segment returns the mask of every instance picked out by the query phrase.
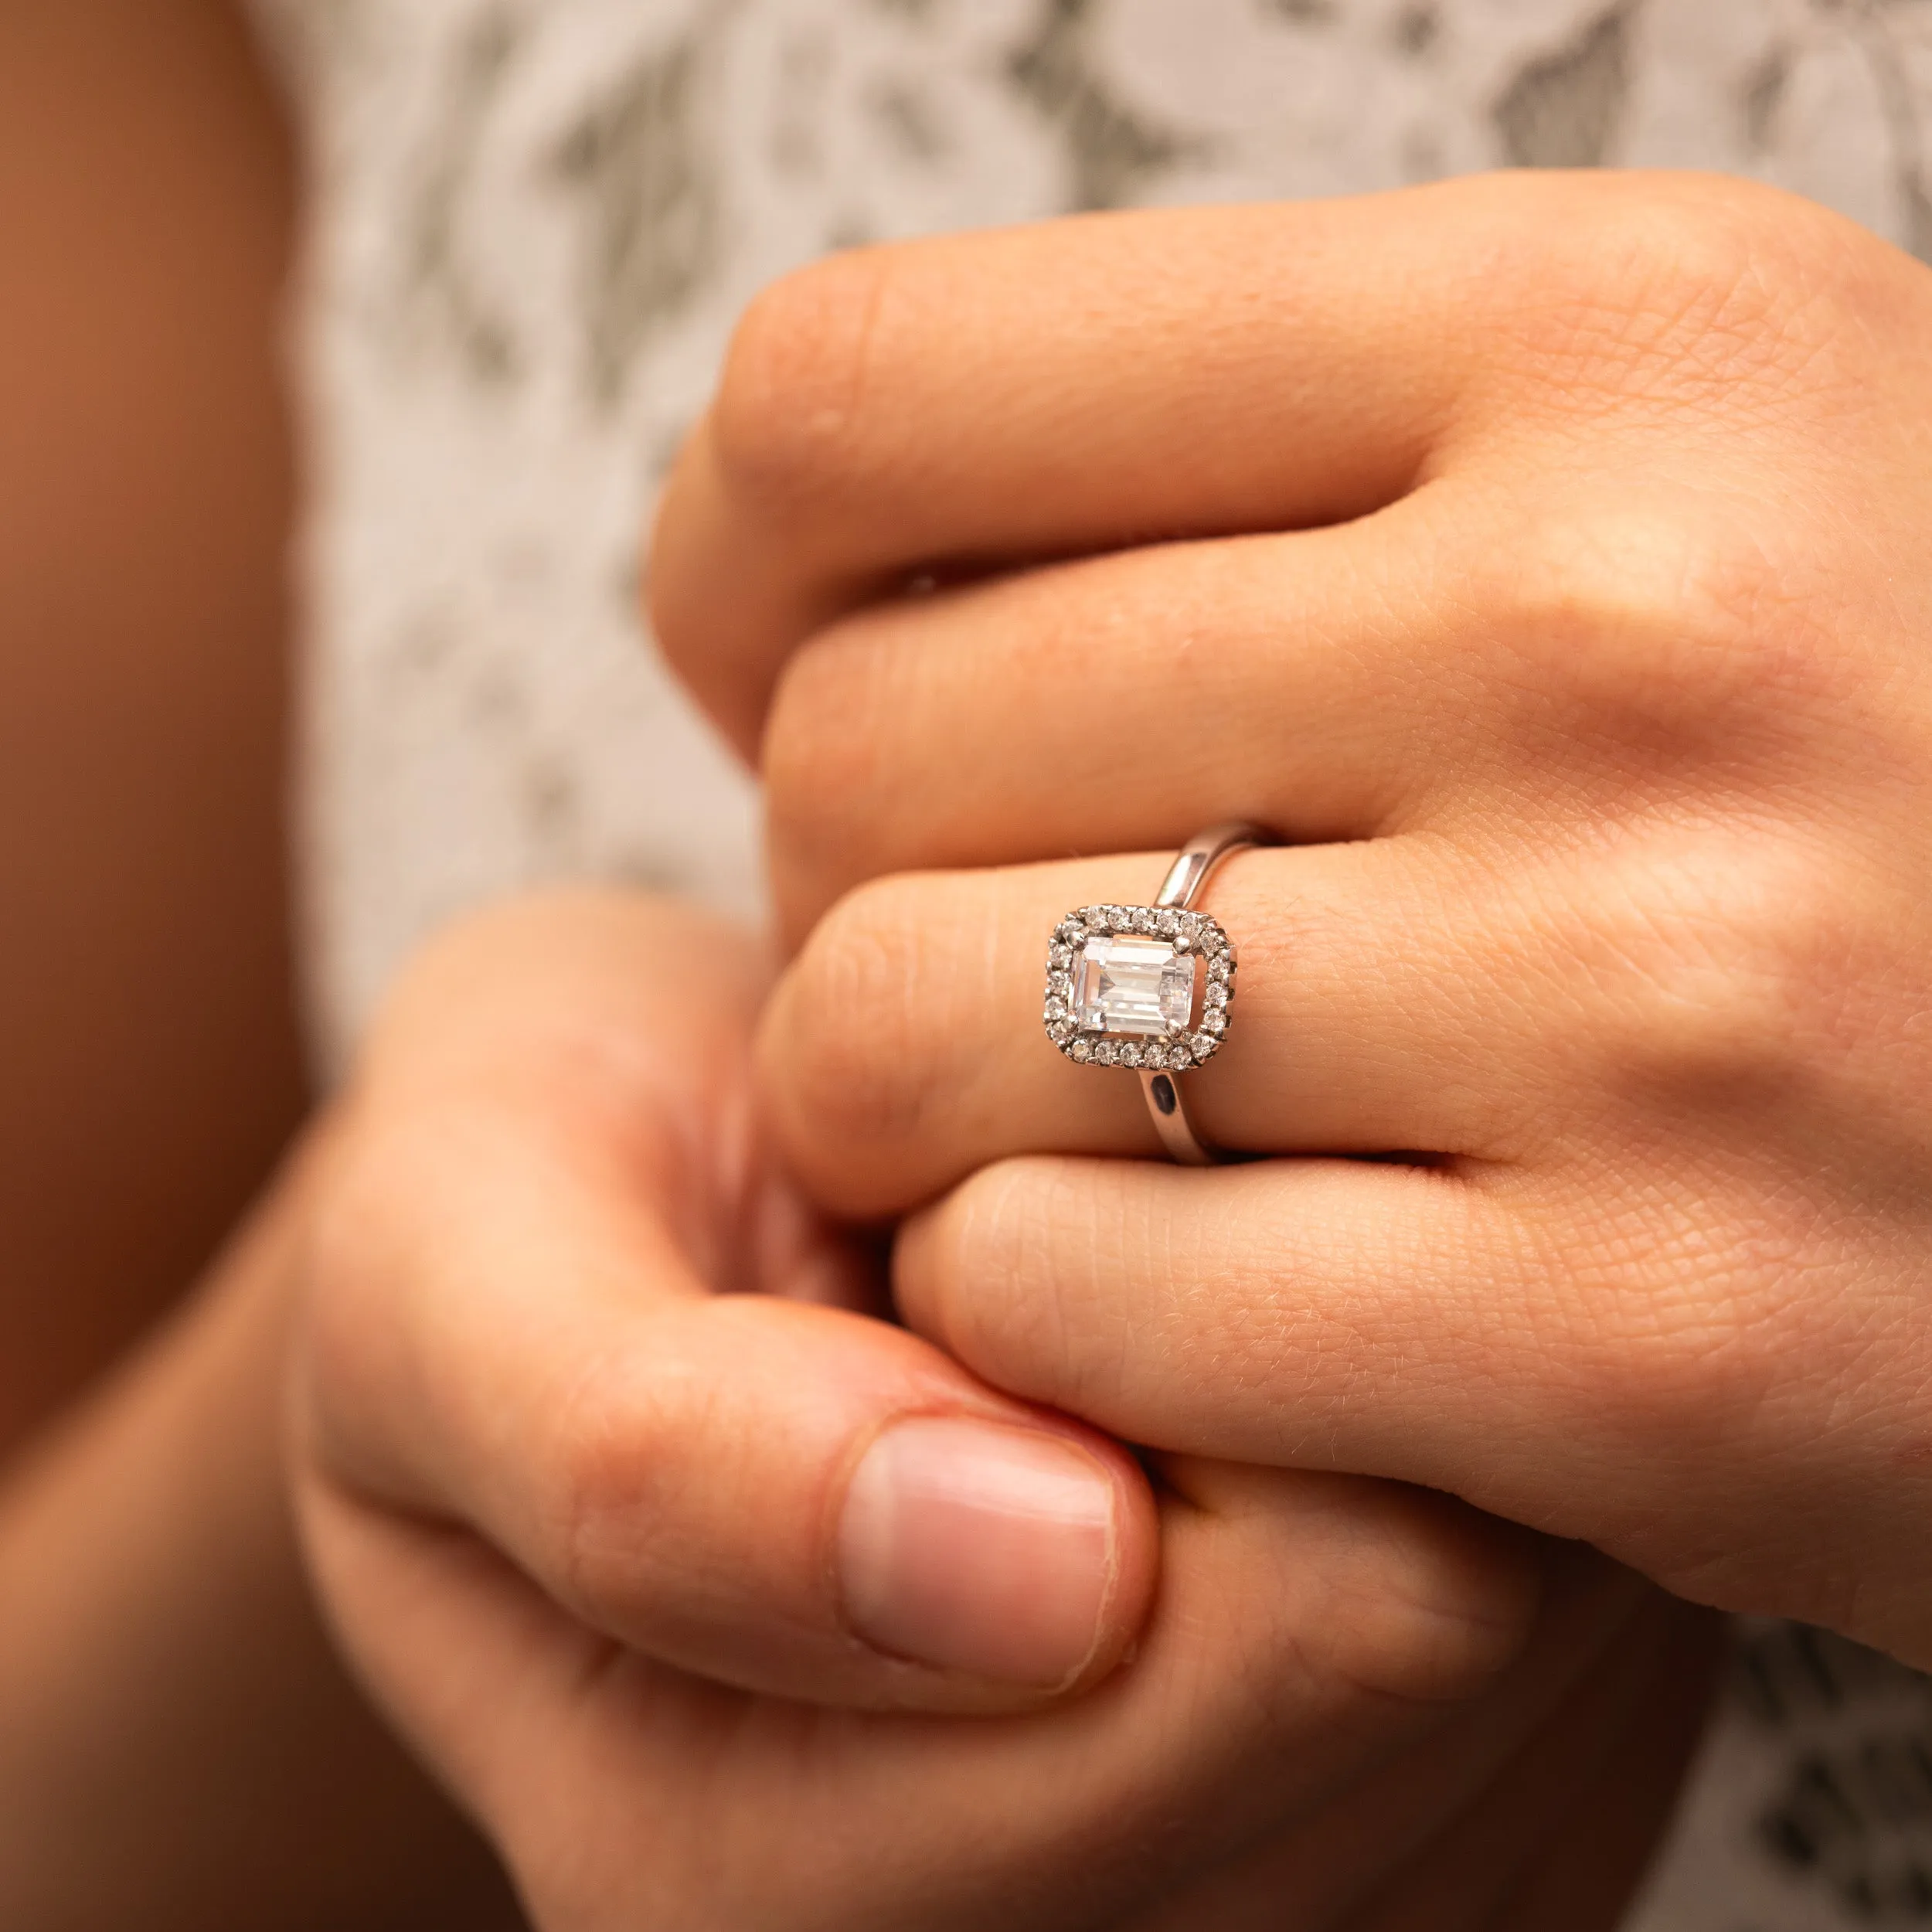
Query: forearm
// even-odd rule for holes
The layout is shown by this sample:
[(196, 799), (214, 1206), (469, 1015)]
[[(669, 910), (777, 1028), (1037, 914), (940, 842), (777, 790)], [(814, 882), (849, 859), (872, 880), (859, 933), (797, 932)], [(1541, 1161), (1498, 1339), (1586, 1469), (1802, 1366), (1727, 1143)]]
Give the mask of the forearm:
[(485, 1927), (518, 1923), (488, 1855), (371, 1716), (334, 1657), (305, 1589), (280, 1477), (278, 1366), (299, 1242), (303, 1184), (298, 1168), (274, 1194), (179, 1318), (32, 1455), (0, 1492), (0, 1923), (22, 1928), (278, 1928)]

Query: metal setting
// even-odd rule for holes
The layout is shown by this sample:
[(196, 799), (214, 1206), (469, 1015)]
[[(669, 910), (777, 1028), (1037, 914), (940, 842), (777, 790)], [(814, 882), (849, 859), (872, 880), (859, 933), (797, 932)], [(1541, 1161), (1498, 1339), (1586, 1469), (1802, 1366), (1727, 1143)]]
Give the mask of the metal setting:
[(1123, 1067), (1138, 1073), (1152, 1121), (1170, 1158), (1186, 1165), (1210, 1165), (1219, 1158), (1192, 1130), (1177, 1075), (1212, 1060), (1226, 1039), (1233, 1002), (1238, 961), (1226, 930), (1195, 904), (1219, 864), (1238, 850), (1270, 842), (1267, 833), (1249, 824), (1217, 825), (1191, 840), (1176, 857), (1152, 906), (1090, 906), (1076, 910), (1056, 927), (1049, 943), (1043, 1018), (1048, 1036), (1067, 1058), (1079, 1063)]

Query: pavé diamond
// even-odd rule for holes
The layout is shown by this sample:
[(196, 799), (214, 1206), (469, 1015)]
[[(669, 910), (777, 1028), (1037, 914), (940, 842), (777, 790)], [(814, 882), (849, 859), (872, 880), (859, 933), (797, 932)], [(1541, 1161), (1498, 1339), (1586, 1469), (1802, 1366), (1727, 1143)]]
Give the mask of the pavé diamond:
[(1073, 968), (1073, 1011), (1083, 1029), (1145, 1037), (1160, 1036), (1188, 1026), (1192, 1013), (1194, 976), (1192, 961), (1165, 940), (1137, 938), (1093, 938), (1077, 954)]

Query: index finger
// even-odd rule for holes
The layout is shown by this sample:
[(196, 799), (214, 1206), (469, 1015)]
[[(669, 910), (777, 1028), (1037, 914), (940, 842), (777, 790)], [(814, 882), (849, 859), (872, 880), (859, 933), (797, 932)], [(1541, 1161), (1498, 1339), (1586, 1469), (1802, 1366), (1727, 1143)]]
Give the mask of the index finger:
[(658, 523), (650, 590), (654, 625), (675, 663), (743, 749), (753, 747), (768, 694), (785, 652), (818, 622), (909, 572), (1112, 547), (1147, 535), (1217, 534), (1334, 522), (1376, 507), (1406, 489), (1429, 451), (1456, 379), (1440, 335), (1439, 305), (1417, 294), (1480, 279), (1467, 245), (1444, 234), (1439, 198), (1428, 191), (1355, 202), (1102, 216), (835, 256), (778, 284), (754, 302), (737, 332), (719, 396), (682, 457)]
[[(683, 454), (659, 517), (649, 594), (656, 631), (678, 668), (742, 750), (754, 750), (768, 696), (787, 652), (827, 618), (925, 572), (943, 575), (1180, 536), (1217, 536), (1334, 524), (1386, 506), (1444, 464), (1457, 432), (1494, 403), (1491, 383), (1554, 382), (1580, 397), (1602, 386), (1605, 287), (1641, 308), (1647, 264), (1693, 253), (1723, 229), (1723, 192), (1689, 178), (1646, 176), (1641, 199), (1621, 181), (1516, 175), (1321, 202), (1109, 214), (833, 257), (777, 284), (753, 304), (738, 330), (718, 397)], [(1524, 318), (1540, 313), (1550, 326), (1532, 342)]]

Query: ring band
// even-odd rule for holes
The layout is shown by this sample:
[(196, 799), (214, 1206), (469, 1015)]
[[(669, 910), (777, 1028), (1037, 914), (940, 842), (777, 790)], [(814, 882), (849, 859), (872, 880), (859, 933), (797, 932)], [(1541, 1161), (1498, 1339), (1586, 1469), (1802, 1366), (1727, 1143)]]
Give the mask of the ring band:
[(1182, 1165), (1206, 1167), (1221, 1158), (1196, 1135), (1188, 1118), (1178, 1076), (1218, 1053), (1227, 1031), (1237, 964), (1232, 943), (1217, 921), (1198, 910), (1197, 900), (1219, 865), (1239, 850), (1273, 842), (1266, 831), (1250, 823), (1214, 826), (1190, 840), (1177, 855), (1152, 906), (1080, 907), (1056, 927), (1049, 945), (1044, 1017), (1048, 1036), (1066, 1056), (1080, 1063), (1122, 1066), (1138, 1073), (1151, 1118), (1168, 1155)]

